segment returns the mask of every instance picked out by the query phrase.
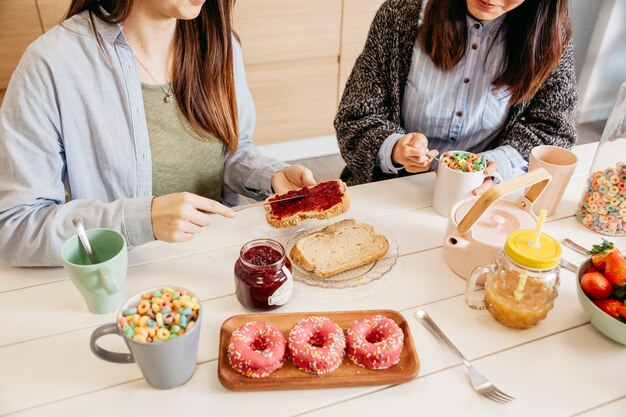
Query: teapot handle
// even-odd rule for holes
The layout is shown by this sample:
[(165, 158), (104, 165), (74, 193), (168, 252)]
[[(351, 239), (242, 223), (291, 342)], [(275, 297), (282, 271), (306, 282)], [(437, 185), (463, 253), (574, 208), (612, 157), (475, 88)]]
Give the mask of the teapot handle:
[(473, 225), (492, 204), (501, 198), (516, 191), (532, 185), (524, 197), (532, 204), (538, 197), (551, 180), (551, 175), (543, 168), (539, 168), (525, 174), (500, 184), (494, 186), (485, 192), (476, 202), (469, 211), (459, 223), (457, 227), (458, 232), (462, 235), (467, 234)]
[(477, 294), (475, 291), (476, 284), (478, 279), (485, 276), (494, 274), (496, 270), (496, 264), (487, 264), (485, 265), (481, 265), (475, 268), (470, 275), (467, 282), (465, 292), (465, 301), (468, 306), (473, 309), (478, 310), (483, 310), (487, 307), (485, 307), (484, 299), (478, 299)]

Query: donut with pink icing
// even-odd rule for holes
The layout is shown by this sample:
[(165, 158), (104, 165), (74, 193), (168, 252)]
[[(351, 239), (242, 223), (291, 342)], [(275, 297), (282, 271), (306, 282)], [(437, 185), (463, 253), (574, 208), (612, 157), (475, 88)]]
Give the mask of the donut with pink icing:
[(342, 329), (328, 318), (315, 316), (299, 320), (292, 328), (288, 336), (288, 348), (289, 356), (294, 365), (303, 371), (313, 374), (322, 375), (334, 371), (343, 361), (346, 343)]
[(386, 369), (398, 363), (402, 352), (404, 340), (404, 334), (401, 328), (391, 319), (380, 315), (376, 315), (357, 320), (349, 327), (346, 333), (347, 349), (347, 356), (356, 364), (368, 369)]
[(245, 376), (253, 378), (262, 378), (267, 376), (284, 365), (285, 358), (286, 342), (283, 333), (275, 326), (268, 322), (249, 322), (233, 332), (229, 340), (228, 355), (229, 362), (232, 368)]

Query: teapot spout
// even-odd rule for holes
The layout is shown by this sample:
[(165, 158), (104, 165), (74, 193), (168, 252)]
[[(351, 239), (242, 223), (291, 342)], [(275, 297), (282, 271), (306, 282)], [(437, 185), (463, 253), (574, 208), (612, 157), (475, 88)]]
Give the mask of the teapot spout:
[(466, 249), (469, 245), (469, 241), (463, 237), (462, 236), (450, 235), (446, 240), (445, 245), (450, 248), (462, 249)]

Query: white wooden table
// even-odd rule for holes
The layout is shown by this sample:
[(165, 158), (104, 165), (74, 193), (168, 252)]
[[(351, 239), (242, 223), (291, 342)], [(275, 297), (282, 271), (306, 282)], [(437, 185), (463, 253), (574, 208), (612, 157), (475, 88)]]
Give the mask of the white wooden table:
[[(437, 415), (508, 416), (551, 415), (624, 416), (626, 408), (626, 348), (601, 335), (585, 318), (577, 300), (573, 273), (563, 269), (558, 299), (548, 318), (529, 330), (512, 330), (500, 325), (488, 313), (469, 310), (462, 299), (465, 283), (446, 266), (441, 251), (446, 221), (430, 208), (433, 173), (350, 188), (352, 216), (373, 219), (393, 233), (399, 245), (399, 260), (386, 277), (365, 286), (346, 290), (324, 290), (296, 283), (291, 301), (275, 312), (317, 311), (390, 308), (400, 311), (409, 322), (422, 367), (416, 380), (402, 385), (313, 390), (234, 393), (222, 387), (217, 377), (218, 340), (221, 323), (231, 315), (248, 313), (234, 297), (233, 266), (242, 243), (268, 234), (261, 206), (240, 211), (236, 220), (219, 219), (189, 243), (172, 245), (156, 242), (131, 251), (125, 291), (127, 296), (154, 285), (175, 284), (191, 289), (201, 298), (204, 317), (195, 374), (187, 384), (170, 391), (158, 391), (145, 382), (136, 364), (112, 364), (96, 358), (89, 349), (89, 335), (98, 326), (115, 320), (115, 314), (95, 315), (88, 312), (81, 297), (61, 269), (22, 269), (0, 265), (0, 414), (46, 416), (93, 415), (169, 415), (242, 416)], [(595, 143), (578, 147), (579, 164), (557, 213), (550, 217), (544, 231), (559, 239), (568, 237), (588, 247), (601, 239), (573, 217), (595, 150)], [(507, 406), (494, 403), (473, 392), (464, 368), (418, 323), (413, 314), (417, 308), (425, 309), (466, 356), (501, 389), (517, 398)], [(122, 339), (107, 335), (101, 342), (107, 348), (125, 351)], [(565, 248), (564, 258), (579, 263), (583, 257)], [(613, 239), (621, 249), (626, 248), (626, 238)]]

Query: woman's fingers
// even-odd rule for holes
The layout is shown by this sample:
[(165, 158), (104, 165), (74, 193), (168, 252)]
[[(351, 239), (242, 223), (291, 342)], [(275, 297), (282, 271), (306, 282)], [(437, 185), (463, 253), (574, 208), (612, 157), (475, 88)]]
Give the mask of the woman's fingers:
[(497, 165), (495, 161), (489, 161), (486, 166), (484, 171), (485, 175), (486, 176), (493, 175), (494, 172), (497, 171)]
[(190, 193), (187, 192), (170, 194), (154, 198), (152, 202), (151, 215), (153, 233), (156, 239), (169, 242), (182, 242), (190, 240), (194, 234), (199, 233), (205, 227), (210, 224), (211, 218), (210, 214), (218, 214), (227, 217), (234, 217), (235, 214), (233, 210), (213, 200)]
[(485, 179), (481, 185), (472, 192), (475, 195), (481, 195), (494, 185), (493, 179), (490, 177), (486, 178)]
[(216, 201), (203, 197), (191, 193), (191, 197), (188, 203), (197, 211), (199, 210), (206, 213), (212, 213), (221, 215), (225, 217), (232, 218), (236, 215), (234, 211), (230, 208)]

